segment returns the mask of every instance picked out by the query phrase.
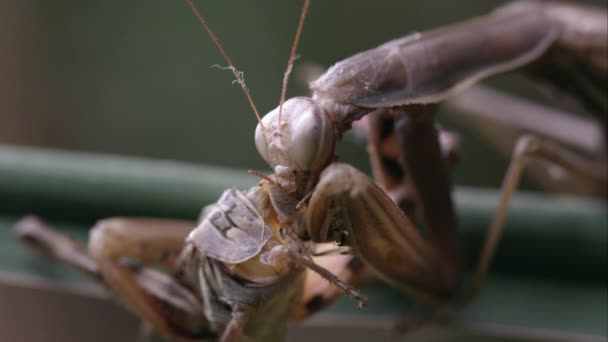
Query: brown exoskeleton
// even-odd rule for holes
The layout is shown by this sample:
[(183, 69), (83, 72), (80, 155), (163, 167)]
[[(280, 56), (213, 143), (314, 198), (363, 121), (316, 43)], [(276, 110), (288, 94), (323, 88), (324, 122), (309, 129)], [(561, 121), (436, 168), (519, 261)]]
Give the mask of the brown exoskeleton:
[[(278, 109), (266, 116), (259, 125), (256, 142), (260, 151), (273, 167), (275, 174), (263, 177), (259, 184), (246, 191), (227, 189), (216, 203), (204, 209), (199, 223), (171, 220), (132, 218), (113, 218), (100, 221), (91, 231), (87, 249), (56, 232), (35, 218), (25, 218), (17, 224), (18, 233), (22, 239), (57, 259), (76, 268), (100, 281), (145, 322), (163, 335), (173, 340), (276, 341), (282, 338), (289, 317), (301, 319), (318, 310), (344, 291), (355, 297), (362, 307), (367, 301), (347, 284), (359, 277), (361, 268), (351, 255), (339, 255), (344, 249), (330, 247), (318, 253), (330, 254), (329, 258), (312, 261), (317, 252), (316, 243), (302, 240), (297, 234), (307, 230), (305, 226), (306, 201), (317, 182), (319, 174), (333, 159), (334, 140), (337, 134), (329, 118), (314, 110), (314, 102), (309, 101), (288, 101), (284, 104), (285, 116), (280, 127), (272, 121), (277, 119)], [(218, 42), (191, 1), (187, 1), (210, 34), (213, 40)], [(232, 70), (248, 95), (244, 82), (218, 43)], [(308, 4), (306, 0), (299, 26), (300, 32)], [(323, 278), (329, 280), (335, 287), (330, 286)], [(291, 62), (295, 57), (295, 42)], [(161, 267), (164, 272), (149, 266)]]
[[(405, 43), (400, 57), (409, 78), (394, 76), (405, 81), (398, 85), (388, 83), (389, 91), (379, 91), (381, 99), (390, 101), (391, 95), (408, 104), (376, 112), (368, 117), (368, 144), (374, 175), (399, 206), (415, 222), (426, 227), (430, 238), (442, 253), (446, 274), (443, 284), (449, 286), (459, 270), (456, 228), (446, 173), (457, 157), (457, 143), (449, 133), (433, 127), (434, 104), (447, 101), (450, 109), (473, 112), (472, 119), (490, 118), (538, 135), (526, 135), (518, 139), (513, 154), (513, 159), (503, 183), (503, 194), (476, 269), (472, 285), (472, 294), (478, 290), (486, 273), (501, 232), (511, 197), (519, 181), (523, 168), (532, 161), (538, 160), (558, 166), (575, 176), (573, 182), (581, 188), (582, 183), (595, 189), (595, 193), (605, 194), (608, 175), (606, 152), (605, 99), (608, 82), (608, 21), (606, 9), (554, 2), (517, 1), (481, 18), (411, 37), (416, 43)], [(597, 116), (603, 124), (588, 120), (565, 117), (562, 112), (478, 87), (461, 95), (460, 90), (469, 86), (476, 78), (475, 72), (459, 74), (468, 68), (478, 68), (477, 75), (520, 68), (552, 84), (561, 91), (560, 95), (577, 104), (577, 109)], [(447, 75), (446, 79), (462, 77), (455, 82), (435, 81)], [(491, 140), (499, 140), (501, 132), (495, 130), (486, 134), (494, 134)], [(443, 51), (440, 56), (432, 56), (425, 51)], [(408, 63), (421, 72), (410, 72)], [(518, 47), (532, 44), (517, 53)], [(458, 67), (449, 61), (459, 61)], [(415, 86), (408, 87), (412, 79)], [(572, 148), (567, 150), (562, 143)]]
[[(308, 4), (306, 0), (284, 82), (281, 105), (260, 120), (254, 137), (258, 150), (274, 172), (248, 191), (226, 190), (217, 203), (206, 208), (199, 223), (164, 220), (116, 218), (100, 221), (91, 233), (88, 250), (30, 218), (17, 225), (21, 236), (61, 261), (74, 266), (100, 280), (135, 313), (163, 335), (176, 340), (202, 340), (206, 339), (268, 341), (280, 340), (288, 318), (303, 319), (345, 291), (364, 305), (366, 300), (350, 287), (362, 274), (352, 254), (374, 270), (382, 279), (423, 301), (446, 309), (456, 304), (462, 292), (456, 223), (449, 183), (432, 114), (436, 104), (483, 77), (523, 66), (537, 59), (562, 42), (573, 28), (556, 14), (553, 4), (517, 3), (480, 18), (441, 29), (397, 39), (339, 62), (310, 85), (314, 95), (283, 101), (287, 80)], [(373, 112), (375, 117), (394, 116), (399, 148), (398, 167), (407, 170), (405, 179), (417, 210), (402, 210), (393, 201), (403, 204), (408, 199), (391, 192), (391, 197), (368, 177), (348, 164), (334, 162), (334, 146), (355, 120)], [(503, 199), (478, 268), (474, 288), (478, 287), (487, 269), (522, 162), (516, 158), (513, 175), (508, 175)], [(385, 188), (393, 190), (387, 162), (371, 149), (375, 170)], [(323, 261), (314, 259), (318, 243), (338, 243), (337, 252), (349, 251), (351, 255), (334, 255)], [(221, 49), (229, 65), (248, 96), (243, 79)], [(424, 223), (426, 234), (421, 233), (414, 223)], [(214, 41), (218, 41), (195, 10)], [(161, 266), (165, 272), (147, 266)], [(570, 163), (575, 170), (580, 163)]]
[[(374, 267), (380, 276), (418, 298), (432, 302), (448, 303), (459, 296), (461, 277), (457, 224), (450, 195), (450, 182), (446, 173), (453, 162), (456, 147), (452, 136), (436, 130), (433, 116), (437, 105), (484, 77), (497, 73), (525, 67), (577, 96), (586, 108), (594, 109), (593, 113), (603, 115), (601, 100), (607, 84), (608, 58), (608, 22), (605, 9), (555, 2), (519, 1), (500, 8), (485, 16), (432, 31), (400, 38), (356, 55), (336, 64), (311, 84), (312, 98), (326, 108), (329, 113), (343, 113), (338, 122), (350, 116), (357, 118), (369, 113), (369, 150), (375, 177), (412, 222), (426, 228), (425, 243), (434, 252), (427, 264), (400, 267), (381, 262), (382, 257), (365, 248), (372, 245), (371, 240), (382, 240), (377, 236), (369, 237), (357, 231), (348, 236), (365, 236), (370, 239), (353, 248), (355, 253)], [(486, 273), (502, 228), (511, 197), (518, 183), (522, 169), (529, 159), (541, 159), (557, 165), (604, 188), (607, 182), (605, 147), (595, 150), (595, 159), (587, 159), (543, 139), (528, 135), (520, 139), (513, 153), (514, 157), (503, 183), (503, 194), (475, 273), (471, 293), (477, 291)], [(514, 103), (510, 108), (529, 110), (534, 107)], [(316, 189), (333, 187), (322, 180)], [(318, 200), (331, 201), (332, 196), (322, 195)], [(350, 197), (340, 207), (349, 208)], [(368, 224), (380, 235), (377, 224)], [(349, 212), (349, 222), (357, 215)], [(362, 222), (369, 216), (360, 213)], [(560, 84), (572, 77), (572, 83)]]

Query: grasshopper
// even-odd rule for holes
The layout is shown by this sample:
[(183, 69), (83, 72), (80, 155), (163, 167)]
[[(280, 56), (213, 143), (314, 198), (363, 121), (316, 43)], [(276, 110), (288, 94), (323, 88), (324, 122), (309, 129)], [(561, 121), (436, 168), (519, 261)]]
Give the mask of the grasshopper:
[[(165, 219), (113, 218), (100, 221), (91, 231), (87, 249), (34, 218), (26, 218), (16, 225), (21, 238), (58, 260), (73, 266), (101, 282), (141, 319), (164, 336), (173, 340), (274, 341), (282, 339), (288, 319), (302, 319), (325, 307), (343, 292), (356, 299), (361, 308), (367, 300), (351, 287), (362, 277), (361, 262), (384, 280), (420, 301), (437, 306), (439, 314), (454, 309), (477, 290), (485, 275), (497, 243), (511, 195), (516, 186), (524, 160), (532, 152), (587, 176), (606, 179), (584, 167), (584, 161), (544, 149), (542, 141), (528, 138), (518, 146), (514, 162), (505, 179), (504, 194), (484, 248), (470, 291), (463, 291), (456, 219), (450, 195), (451, 186), (432, 114), (437, 104), (481, 79), (494, 74), (519, 68), (547, 55), (553, 47), (564, 45), (577, 24), (562, 18), (560, 10), (582, 15), (579, 7), (550, 3), (519, 2), (498, 9), (485, 16), (429, 32), (408, 35), (338, 62), (310, 85), (312, 97), (284, 98), (309, 0), (305, 0), (285, 77), (279, 106), (259, 120), (254, 139), (259, 153), (274, 171), (271, 175), (260, 174), (260, 183), (248, 190), (227, 189), (216, 203), (204, 208), (198, 223)], [(370, 136), (372, 164), (382, 187), (349, 164), (335, 162), (334, 146), (355, 121), (367, 115), (375, 119), (392, 118), (398, 147), (397, 161), (384, 158), (376, 143), (384, 136)], [(247, 86), (191, 0), (186, 0), (220, 50), (257, 114)], [(394, 191), (404, 184), (407, 188), (404, 198)], [(412, 212), (405, 203), (409, 199), (417, 207)], [(372, 134), (382, 134), (380, 129), (371, 129)], [(426, 232), (420, 231), (416, 224), (424, 225)], [(318, 246), (331, 244), (321, 252)]]

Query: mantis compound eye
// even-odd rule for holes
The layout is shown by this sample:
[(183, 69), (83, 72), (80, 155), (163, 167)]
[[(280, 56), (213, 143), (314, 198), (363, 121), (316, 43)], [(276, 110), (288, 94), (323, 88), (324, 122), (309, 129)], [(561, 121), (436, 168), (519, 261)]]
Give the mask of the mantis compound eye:
[(257, 151), (268, 164), (272, 165), (271, 161), (269, 157), (269, 152), (268, 141), (265, 133), (262, 129), (260, 124), (258, 124), (256, 128), (254, 138), (255, 136), (255, 143)]
[(308, 105), (302, 107), (292, 121), (291, 126), (291, 156), (298, 169), (303, 170), (317, 170), (321, 169), (332, 155), (334, 144), (334, 135), (332, 123), (322, 108), (318, 106), (312, 101), (308, 101)]
[(332, 124), (322, 108), (309, 98), (300, 97), (290, 99), (284, 103), (281, 115), (281, 120), (279, 124), (279, 107), (266, 115), (256, 129), (255, 136), (256, 147), (263, 158), (273, 167), (281, 165), (293, 170), (313, 171), (321, 169), (332, 156), (334, 145), (334, 133)]

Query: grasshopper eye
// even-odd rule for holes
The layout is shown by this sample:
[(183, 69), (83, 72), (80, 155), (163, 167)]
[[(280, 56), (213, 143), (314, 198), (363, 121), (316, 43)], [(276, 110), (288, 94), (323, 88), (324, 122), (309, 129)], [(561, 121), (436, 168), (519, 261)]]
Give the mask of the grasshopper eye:
[(291, 157), (299, 170), (317, 170), (323, 167), (331, 156), (334, 146), (334, 133), (332, 124), (330, 120), (325, 114), (323, 110), (311, 101), (307, 107), (293, 118), (291, 125)]

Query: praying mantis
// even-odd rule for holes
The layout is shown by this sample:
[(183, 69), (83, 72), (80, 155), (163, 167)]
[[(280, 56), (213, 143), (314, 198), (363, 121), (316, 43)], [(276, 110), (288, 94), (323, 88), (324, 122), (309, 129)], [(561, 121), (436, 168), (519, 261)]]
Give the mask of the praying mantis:
[[(297, 44), (309, 5), (305, 0), (285, 77), (279, 107), (259, 119), (254, 138), (259, 153), (272, 169), (272, 175), (256, 173), (262, 180), (249, 190), (227, 189), (216, 203), (203, 209), (199, 223), (163, 219), (113, 218), (100, 221), (92, 231), (86, 248), (60, 234), (37, 219), (27, 217), (16, 226), (21, 238), (62, 262), (69, 264), (101, 282), (140, 318), (164, 336), (174, 340), (271, 341), (282, 339), (288, 319), (303, 319), (326, 306), (343, 292), (354, 298), (362, 308), (367, 300), (352, 287), (361, 278), (364, 264), (390, 284), (443, 313), (457, 307), (479, 289), (497, 244), (510, 200), (526, 158), (535, 154), (604, 184), (606, 175), (577, 156), (565, 155), (537, 138), (525, 137), (515, 150), (515, 159), (505, 178), (504, 194), (474, 276), (472, 290), (463, 289), (457, 228), (443, 148), (434, 124), (433, 113), (439, 103), (485, 77), (522, 67), (543, 58), (559, 47), (581, 57), (606, 56), (605, 21), (595, 20), (600, 28), (577, 27), (577, 18), (594, 18), (598, 14), (576, 6), (556, 3), (516, 2), (475, 19), (435, 30), (406, 36), (338, 62), (310, 85), (313, 95), (285, 100), (288, 78), (294, 62)], [(355, 121), (370, 115), (370, 151), (374, 172), (381, 186), (352, 166), (335, 161), (334, 146)], [(218, 43), (221, 53), (256, 111), (242, 76)], [(568, 45), (570, 35), (582, 31), (593, 38), (584, 47)], [(388, 136), (394, 136), (397, 156), (388, 154), (381, 146)], [(219, 42), (191, 1), (187, 2), (215, 42)], [(588, 59), (590, 67), (605, 70), (601, 57)], [(386, 123), (394, 130), (386, 135)], [(425, 234), (417, 226), (425, 226)]]

